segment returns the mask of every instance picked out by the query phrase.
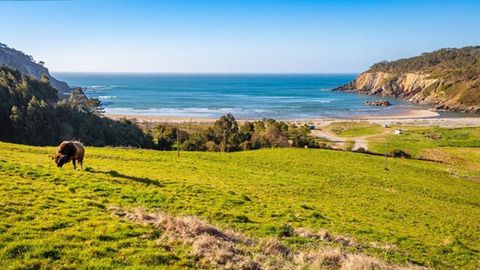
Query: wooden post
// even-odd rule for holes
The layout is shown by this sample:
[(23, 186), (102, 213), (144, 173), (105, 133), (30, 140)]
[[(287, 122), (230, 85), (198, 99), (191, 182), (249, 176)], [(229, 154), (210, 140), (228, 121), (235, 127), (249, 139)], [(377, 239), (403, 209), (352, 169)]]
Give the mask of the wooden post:
[(386, 136), (385, 139), (385, 148), (384, 153), (385, 157), (384, 166), (384, 170), (388, 170), (387, 161), (387, 140), (388, 140)]
[(225, 152), (226, 146), (226, 132), (227, 131), (223, 130), (223, 141), (222, 152)]
[(179, 125), (177, 122), (177, 135), (176, 133), (177, 137), (176, 135), (177, 147), (177, 156), (179, 159), (180, 155), (180, 151), (179, 136)]

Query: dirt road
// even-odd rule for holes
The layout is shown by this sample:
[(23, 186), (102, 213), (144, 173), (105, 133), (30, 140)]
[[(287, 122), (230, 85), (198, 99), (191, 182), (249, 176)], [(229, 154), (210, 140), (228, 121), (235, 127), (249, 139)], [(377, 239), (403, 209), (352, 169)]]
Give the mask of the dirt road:
[(330, 132), (322, 130), (312, 130), (312, 135), (319, 138), (324, 138), (333, 143), (332, 147), (337, 149), (341, 149), (345, 148), (347, 142), (353, 142), (354, 144), (351, 151), (355, 151), (361, 148), (368, 150), (368, 142), (370, 138), (378, 136), (387, 134), (393, 132), (392, 130), (386, 130), (383, 132), (378, 134), (374, 134), (356, 137), (341, 137)]

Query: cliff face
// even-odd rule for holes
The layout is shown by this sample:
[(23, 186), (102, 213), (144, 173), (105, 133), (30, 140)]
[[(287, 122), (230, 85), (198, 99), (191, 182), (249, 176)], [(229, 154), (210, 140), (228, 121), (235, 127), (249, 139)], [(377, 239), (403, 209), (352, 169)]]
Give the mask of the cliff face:
[(23, 74), (27, 75), (39, 80), (43, 75), (47, 76), (52, 87), (58, 90), (60, 94), (70, 94), (70, 88), (67, 83), (58, 80), (51, 76), (47, 68), (45, 68), (42, 64), (34, 62), (33, 58), (20, 51), (10, 48), (5, 45), (0, 43), (0, 66), (4, 65), (11, 68), (19, 70)]
[(361, 74), (353, 81), (334, 90), (353, 92), (370, 95), (391, 96), (405, 99), (413, 103), (426, 104), (432, 105), (439, 110), (459, 111), (480, 113), (480, 47), (469, 47), (461, 49), (445, 49), (417, 57), (390, 62), (383, 62), (375, 65), (369, 70)]

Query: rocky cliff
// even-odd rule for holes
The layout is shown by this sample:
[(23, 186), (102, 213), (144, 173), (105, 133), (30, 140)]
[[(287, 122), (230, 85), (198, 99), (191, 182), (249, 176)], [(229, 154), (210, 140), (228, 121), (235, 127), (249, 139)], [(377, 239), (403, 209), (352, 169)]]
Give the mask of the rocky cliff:
[(20, 51), (10, 48), (5, 45), (0, 43), (0, 66), (2, 65), (19, 70), (23, 74), (30, 76), (36, 79), (41, 79), (42, 75), (48, 77), (50, 84), (59, 91), (60, 94), (66, 94), (70, 93), (70, 88), (67, 83), (58, 80), (51, 76), (47, 68), (43, 66), (43, 63), (39, 62), (40, 63), (35, 62), (32, 57)]
[(467, 47), (460, 49), (443, 49), (430, 53), (426, 53), (416, 57), (389, 62), (385, 61), (374, 65), (367, 71), (363, 72), (353, 81), (334, 90), (341, 91), (347, 91), (371, 95), (390, 96), (402, 98), (414, 103), (433, 105), (437, 110), (459, 111), (480, 113), (480, 47)]

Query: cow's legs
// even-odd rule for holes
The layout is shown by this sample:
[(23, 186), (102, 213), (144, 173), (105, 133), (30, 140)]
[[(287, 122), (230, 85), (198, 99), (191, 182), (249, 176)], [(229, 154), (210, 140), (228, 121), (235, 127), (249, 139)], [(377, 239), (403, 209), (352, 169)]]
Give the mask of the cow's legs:
[(83, 171), (83, 159), (79, 159), (79, 161), (78, 159), (80, 167)]
[(76, 161), (74, 158), (72, 161), (74, 169), (75, 171), (76, 169)]

